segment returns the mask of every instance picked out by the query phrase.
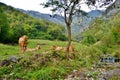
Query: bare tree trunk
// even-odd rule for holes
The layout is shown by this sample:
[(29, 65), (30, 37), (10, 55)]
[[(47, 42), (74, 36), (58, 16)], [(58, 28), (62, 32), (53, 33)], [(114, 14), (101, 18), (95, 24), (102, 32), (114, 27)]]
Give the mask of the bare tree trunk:
[(70, 56), (69, 48), (71, 44), (71, 28), (70, 24), (67, 24), (68, 36), (68, 42), (67, 46), (66, 55), (69, 60)]

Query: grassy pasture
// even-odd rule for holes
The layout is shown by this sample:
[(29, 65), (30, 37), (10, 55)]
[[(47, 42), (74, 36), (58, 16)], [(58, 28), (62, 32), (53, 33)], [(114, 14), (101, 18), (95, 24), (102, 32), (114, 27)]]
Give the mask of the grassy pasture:
[[(51, 51), (50, 48), (53, 45), (65, 47), (67, 44), (67, 42), (59, 41), (40, 40), (35, 39), (32, 39), (28, 40), (28, 48), (35, 48), (37, 43), (41, 44), (45, 44), (43, 45), (41, 45), (41, 49), (37, 51), (31, 52), (22, 53), (20, 52), (20, 48), (18, 44), (14, 45), (0, 44), (0, 61), (4, 60), (5, 59), (9, 59), (11, 56), (22, 57), (24, 58), (18, 63), (14, 64), (14, 63), (9, 66), (4, 66), (1, 68), (0, 69), (0, 79), (9, 78), (11, 79), (9, 80), (13, 80), (17, 78), (21, 80), (63, 80), (68, 74), (74, 70), (80, 70), (84, 68), (85, 69), (86, 69), (90, 68), (93, 64), (98, 62), (100, 58), (103, 54), (104, 53), (100, 50), (101, 44), (93, 45), (89, 45), (89, 46), (76, 42), (72, 42), (72, 44), (77, 52), (75, 52), (74, 56), (73, 55), (73, 53), (71, 53), (72, 57), (74, 57), (72, 60), (70, 60), (66, 59), (65, 54), (65, 52), (59, 52)], [(36, 58), (35, 54), (40, 54)], [(110, 51), (113, 52), (115, 51)], [(45, 53), (47, 54), (44, 54)], [(13, 67), (10, 67), (11, 66)]]
[[(22, 53), (20, 52), (20, 48), (18, 44), (14, 45), (0, 44), (0, 60), (6, 59), (10, 57), (11, 56), (24, 56), (25, 55), (27, 57), (29, 55), (37, 53), (50, 52), (51, 51), (50, 48), (53, 44), (54, 45), (59, 46), (66, 47), (67, 43), (66, 41), (57, 41), (43, 40), (33, 39), (29, 39), (28, 42), (28, 48), (35, 48), (36, 46), (36, 44), (42, 44), (41, 47), (41, 49), (37, 51), (32, 52), (28, 52)], [(80, 43), (73, 42), (72, 45), (76, 47), (75, 48), (77, 49), (77, 51), (80, 51), (78, 50), (80, 48)]]
[[(41, 49), (37, 51), (32, 52), (28, 52), (22, 53), (20, 52), (20, 48), (18, 44), (11, 46), (13, 45), (1, 44), (0, 45), (0, 60), (6, 59), (12, 56), (18, 56), (18, 57), (20, 56), (29, 57), (29, 55), (36, 54), (38, 53), (39, 54), (46, 52), (51, 53), (51, 50), (50, 49), (52, 45), (60, 46), (65, 47), (66, 47), (67, 43), (66, 41), (55, 41), (45, 40), (33, 39), (29, 39), (28, 42), (28, 48), (35, 48), (36, 46), (36, 44), (44, 44), (42, 45), (41, 45)], [(102, 55), (101, 51), (98, 51), (100, 50), (95, 47), (97, 46), (93, 47), (95, 46), (87, 46), (82, 44), (78, 42), (72, 42), (72, 45), (76, 48), (74, 49), (78, 52), (75, 53), (77, 57), (77, 58), (81, 58), (86, 59), (86, 57), (90, 56), (91, 58), (91, 56), (96, 57), (101, 53)], [(61, 52), (64, 54), (65, 56), (65, 52)]]

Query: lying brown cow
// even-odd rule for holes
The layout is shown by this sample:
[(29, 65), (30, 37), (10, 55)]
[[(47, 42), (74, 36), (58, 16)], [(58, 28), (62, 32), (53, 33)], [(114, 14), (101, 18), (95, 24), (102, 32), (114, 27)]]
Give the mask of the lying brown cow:
[(41, 49), (40, 46), (40, 44), (37, 44), (36, 48), (27, 48), (25, 51), (25, 52), (29, 52), (36, 51), (40, 49)]
[(59, 51), (63, 50), (63, 47), (61, 47), (53, 45), (50, 49), (52, 50)]
[(28, 42), (28, 36), (24, 35), (25, 36), (20, 37), (18, 42), (20, 46), (21, 51), (24, 52), (26, 50)]
[[(69, 48), (69, 52), (74, 52), (75, 51), (73, 46), (71, 45)], [(67, 51), (67, 48), (65, 46), (64, 51)]]
[[(50, 49), (52, 50), (59, 51), (66, 51), (67, 50), (66, 47), (62, 47), (53, 45)], [(69, 52), (74, 52), (75, 51), (73, 46), (71, 45), (69, 48)]]

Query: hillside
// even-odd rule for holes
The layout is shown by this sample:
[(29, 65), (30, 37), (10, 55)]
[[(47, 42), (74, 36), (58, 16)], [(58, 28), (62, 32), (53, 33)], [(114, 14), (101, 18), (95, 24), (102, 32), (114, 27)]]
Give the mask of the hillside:
[(101, 52), (107, 55), (112, 55), (116, 56), (115, 55), (120, 58), (120, 52), (119, 54), (120, 46), (120, 22), (119, 24), (120, 20), (120, 11), (117, 11), (119, 12), (110, 17), (106, 19), (107, 18), (102, 19), (104, 18), (96, 18), (91, 24), (89, 28), (80, 34), (78, 35), (77, 39), (81, 39), (81, 43), (85, 44), (89, 46), (91, 45), (99, 48)]
[[(10, 6), (8, 6), (2, 3), (0, 3), (0, 8), (1, 8), (3, 13), (1, 15), (1, 19), (3, 14), (4, 14), (6, 18), (7, 23), (9, 27), (9, 31), (6, 32), (9, 32), (10, 35), (8, 36), (11, 43), (12, 39), (13, 40), (16, 42), (20, 36), (24, 35), (22, 34), (27, 34), (29, 37), (30, 38), (44, 39), (48, 39), (52, 40), (56, 39), (60, 40), (64, 40), (66, 39), (65, 34), (65, 29), (62, 25), (54, 23), (55, 22), (52, 22), (45, 20), (34, 18), (30, 16), (27, 14), (21, 12)], [(3, 24), (4, 25), (2, 22), (1, 25)]]

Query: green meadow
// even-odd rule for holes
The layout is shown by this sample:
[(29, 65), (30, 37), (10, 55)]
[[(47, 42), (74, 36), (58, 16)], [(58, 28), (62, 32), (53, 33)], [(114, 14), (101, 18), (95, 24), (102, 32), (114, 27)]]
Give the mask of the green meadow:
[[(45, 52), (46, 51), (50, 51), (50, 48), (52, 45), (63, 46), (63, 47), (66, 46), (66, 42), (60, 41), (55, 41), (45, 40), (33, 39), (29, 39), (28, 42), (28, 48), (36, 48), (36, 44), (41, 44), (41, 49), (37, 51), (34, 52), (36, 53)], [(31, 53), (25, 52), (26, 53), (21, 53), (19, 44), (15, 43), (17, 44), (11, 45), (13, 44), (0, 44), (0, 60), (2, 60), (6, 58), (8, 58), (12, 55), (17, 55), (15, 56), (21, 55), (25, 54), (23, 55), (28, 55)]]

